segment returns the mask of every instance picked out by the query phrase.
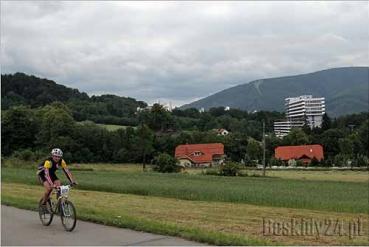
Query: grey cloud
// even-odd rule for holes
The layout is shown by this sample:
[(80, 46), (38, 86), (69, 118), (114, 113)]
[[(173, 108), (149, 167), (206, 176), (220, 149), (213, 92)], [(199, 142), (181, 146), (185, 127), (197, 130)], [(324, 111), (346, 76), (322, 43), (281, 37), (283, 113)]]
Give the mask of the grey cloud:
[(256, 79), (310, 72), (331, 67), (363, 65), (368, 65), (368, 53), (367, 41), (369, 36), (367, 20), (368, 6), (366, 2), (227, 2), (68, 2), (51, 3), (47, 2), (1, 2), (1, 57), (2, 73), (11, 73), (20, 71), (45, 77), (92, 94), (112, 93), (133, 97), (153, 103), (160, 99), (172, 102), (176, 105), (189, 102), (234, 85), (248, 82)]

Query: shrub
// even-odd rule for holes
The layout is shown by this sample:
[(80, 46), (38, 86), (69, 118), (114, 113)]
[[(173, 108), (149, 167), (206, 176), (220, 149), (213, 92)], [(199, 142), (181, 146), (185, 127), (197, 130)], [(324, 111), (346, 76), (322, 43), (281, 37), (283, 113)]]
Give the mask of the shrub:
[(287, 165), (289, 166), (296, 167), (297, 163), (295, 159), (291, 159), (287, 161)]
[(249, 155), (247, 154), (245, 154), (244, 159), (244, 165), (247, 166), (254, 166), (254, 165)]
[(310, 166), (311, 166), (315, 167), (320, 165), (319, 159), (318, 161), (314, 156), (313, 159), (311, 161)]
[(283, 161), (281, 159), (277, 159), (273, 157), (270, 159), (270, 166), (283, 166)]
[(334, 165), (337, 166), (345, 166), (347, 165), (347, 161), (349, 160), (348, 156), (344, 154), (337, 154), (334, 158)]
[(34, 156), (33, 152), (29, 149), (22, 149), (24, 150), (15, 151), (12, 155), (13, 158), (19, 159), (25, 161), (29, 161), (34, 160)]
[(86, 163), (90, 162), (94, 160), (94, 156), (93, 153), (87, 148), (85, 147), (75, 151), (73, 154), (72, 160), (67, 160), (70, 161), (76, 161), (84, 163)]
[(240, 173), (241, 168), (239, 164), (234, 162), (228, 162), (221, 166), (220, 165), (219, 171), (219, 175), (226, 176), (238, 176)]
[(156, 171), (164, 173), (180, 172), (181, 168), (178, 164), (177, 166), (177, 160), (173, 157), (168, 154), (164, 153), (163, 153), (161, 154), (160, 154), (154, 158), (154, 162), (153, 170)]
[(304, 166), (304, 162), (301, 160), (297, 160), (296, 162), (296, 166), (299, 167)]
[(328, 158), (321, 161), (322, 166), (327, 167), (332, 167), (333, 165), (333, 159), (330, 157), (328, 157)]
[(369, 162), (367, 157), (364, 155), (360, 155), (357, 157), (356, 164), (357, 162), (357, 166), (362, 167), (368, 166), (368, 162)]

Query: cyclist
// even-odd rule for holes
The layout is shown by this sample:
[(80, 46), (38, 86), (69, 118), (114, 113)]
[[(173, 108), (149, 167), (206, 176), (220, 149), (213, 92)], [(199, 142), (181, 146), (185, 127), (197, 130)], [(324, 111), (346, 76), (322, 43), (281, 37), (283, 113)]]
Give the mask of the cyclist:
[(51, 157), (47, 159), (38, 166), (38, 170), (37, 174), (40, 181), (43, 185), (45, 189), (45, 195), (44, 193), (42, 204), (45, 205), (48, 200), (53, 188), (61, 186), (61, 182), (56, 175), (56, 171), (61, 167), (68, 179), (72, 184), (78, 184), (74, 180), (65, 162), (62, 158), (63, 154), (62, 150), (58, 148), (54, 148), (51, 152)]

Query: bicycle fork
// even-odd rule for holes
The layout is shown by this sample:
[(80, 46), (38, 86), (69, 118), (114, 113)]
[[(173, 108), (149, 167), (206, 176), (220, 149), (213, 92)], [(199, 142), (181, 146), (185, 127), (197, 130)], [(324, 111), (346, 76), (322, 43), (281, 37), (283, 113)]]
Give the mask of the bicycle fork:
[(69, 217), (71, 216), (70, 209), (67, 203), (64, 203), (67, 201), (63, 200), (60, 203), (60, 208), (61, 212), (59, 213), (62, 213), (65, 217)]

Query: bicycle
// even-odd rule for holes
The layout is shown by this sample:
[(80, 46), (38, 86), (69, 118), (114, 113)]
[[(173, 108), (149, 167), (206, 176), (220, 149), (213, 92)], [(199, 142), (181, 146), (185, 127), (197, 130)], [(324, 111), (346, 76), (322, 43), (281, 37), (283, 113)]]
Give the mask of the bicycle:
[(69, 192), (73, 185), (73, 184), (59, 186), (52, 192), (56, 195), (56, 202), (51, 199), (52, 197), (49, 198), (46, 205), (42, 205), (43, 198), (39, 202), (39, 215), (41, 222), (44, 226), (49, 226), (53, 219), (54, 215), (60, 215), (62, 224), (65, 230), (70, 232), (74, 230), (77, 221), (76, 214), (76, 210), (72, 202), (68, 200), (68, 196)]

